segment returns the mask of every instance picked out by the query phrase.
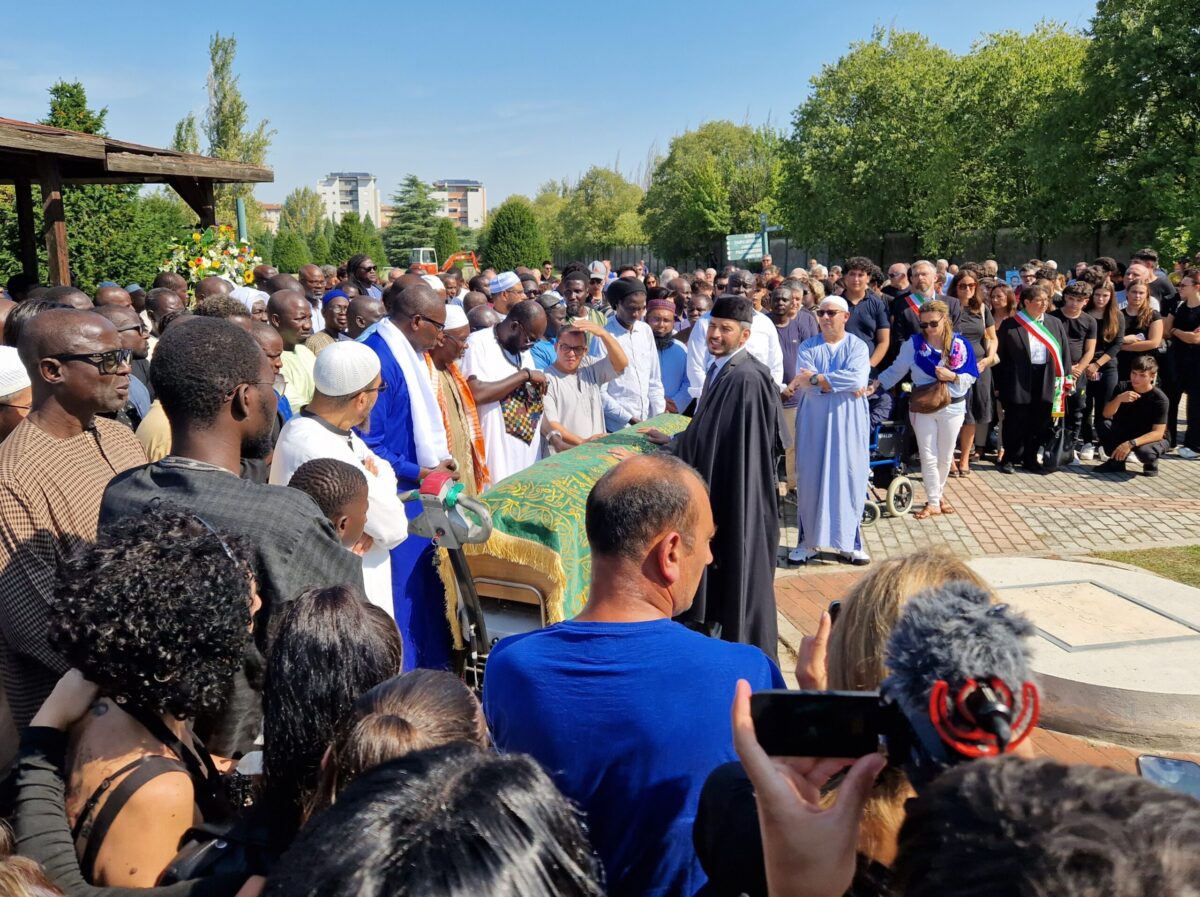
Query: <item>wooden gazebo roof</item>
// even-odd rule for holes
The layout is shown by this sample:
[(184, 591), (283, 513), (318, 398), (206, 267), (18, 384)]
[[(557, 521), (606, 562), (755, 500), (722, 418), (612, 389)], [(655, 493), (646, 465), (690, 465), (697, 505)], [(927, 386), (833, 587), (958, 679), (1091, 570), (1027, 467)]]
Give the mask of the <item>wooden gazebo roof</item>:
[(36, 276), (36, 240), (32, 210), (32, 183), (41, 184), (51, 280), (56, 284), (68, 283), (68, 249), (61, 194), (63, 184), (161, 183), (170, 185), (197, 214), (203, 227), (215, 223), (213, 184), (273, 182), (273, 172), (268, 168), (141, 145), (90, 134), (0, 117), (0, 183), (9, 183), (15, 186), (20, 238), (20, 255), (25, 272)]

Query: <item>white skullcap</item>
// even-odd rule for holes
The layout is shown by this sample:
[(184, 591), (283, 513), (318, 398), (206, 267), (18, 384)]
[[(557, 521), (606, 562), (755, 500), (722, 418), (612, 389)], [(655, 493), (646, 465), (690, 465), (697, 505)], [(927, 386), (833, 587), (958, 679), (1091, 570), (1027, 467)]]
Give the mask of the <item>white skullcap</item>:
[(849, 313), (849, 306), (846, 300), (842, 297), (836, 296), (828, 296), (820, 300), (819, 307), (823, 307), (827, 305), (832, 305), (837, 307), (841, 311)]
[(513, 271), (506, 271), (499, 274), (489, 282), (489, 289), (490, 295), (494, 296), (513, 289), (520, 285), (520, 279)]
[(423, 274), (425, 275), (421, 275), (423, 281), (436, 292), (443, 291), (445, 290), (445, 284), (436, 275)]
[(19, 358), (17, 349), (10, 346), (0, 346), (0, 396), (8, 396), (30, 386), (31, 383), (26, 369)]
[(364, 344), (353, 341), (338, 341), (326, 347), (317, 357), (313, 372), (315, 388), (322, 394), (331, 397), (339, 397), (353, 394), (367, 388), (380, 373), (381, 367), (379, 359), (375, 352)]
[(469, 326), (468, 317), (460, 305), (449, 303), (446, 307), (445, 329), (450, 330)]

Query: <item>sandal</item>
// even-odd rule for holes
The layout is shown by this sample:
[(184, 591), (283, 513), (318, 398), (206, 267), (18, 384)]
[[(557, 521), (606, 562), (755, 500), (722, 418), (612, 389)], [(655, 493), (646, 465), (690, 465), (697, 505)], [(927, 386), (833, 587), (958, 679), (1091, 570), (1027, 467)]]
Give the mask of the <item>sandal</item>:
[(948, 473), (948, 477), (952, 478), (956, 478), (961, 475), (959, 467), (952, 466)]
[(960, 467), (958, 470), (959, 477), (967, 477), (971, 475), (971, 471), (969, 467)]
[(956, 514), (956, 509), (943, 499), (940, 504), (940, 512), (944, 514)]
[(930, 505), (928, 504), (919, 511), (914, 514), (914, 519), (921, 520), (928, 519), (933, 516), (940, 516), (943, 512), (940, 510), (936, 510)]

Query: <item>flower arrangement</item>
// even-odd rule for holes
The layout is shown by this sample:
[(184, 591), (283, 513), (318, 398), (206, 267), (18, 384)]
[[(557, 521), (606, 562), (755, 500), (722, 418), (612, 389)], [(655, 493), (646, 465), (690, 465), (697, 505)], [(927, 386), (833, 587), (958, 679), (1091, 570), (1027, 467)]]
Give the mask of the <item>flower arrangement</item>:
[(228, 225), (220, 225), (193, 232), (189, 238), (171, 245), (169, 257), (159, 266), (159, 270), (176, 272), (184, 276), (193, 284), (208, 276), (221, 276), (241, 286), (253, 283), (253, 268), (263, 262), (249, 243), (237, 239), (234, 228)]

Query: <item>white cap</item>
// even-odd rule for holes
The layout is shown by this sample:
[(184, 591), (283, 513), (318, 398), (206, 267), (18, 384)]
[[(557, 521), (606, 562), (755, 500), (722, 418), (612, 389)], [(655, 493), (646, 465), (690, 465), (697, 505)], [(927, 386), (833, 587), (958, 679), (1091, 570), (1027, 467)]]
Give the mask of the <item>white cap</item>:
[(438, 276), (427, 274), (421, 275), (421, 276), (426, 285), (430, 286), (435, 292), (444, 291), (446, 288), (442, 280)]
[(842, 297), (835, 295), (823, 298), (820, 302), (818, 307), (833, 306), (837, 307), (840, 311), (849, 312), (849, 306), (847, 301)]
[(381, 367), (379, 359), (375, 352), (364, 344), (354, 341), (338, 341), (324, 348), (317, 357), (313, 372), (315, 388), (322, 394), (331, 397), (340, 397), (356, 393), (368, 387), (380, 373)]
[(19, 358), (17, 349), (9, 346), (0, 346), (0, 396), (8, 396), (30, 386), (31, 382), (26, 369)]
[(446, 316), (444, 324), (445, 329), (450, 330), (469, 326), (468, 318), (460, 305), (449, 303), (446, 306)]

